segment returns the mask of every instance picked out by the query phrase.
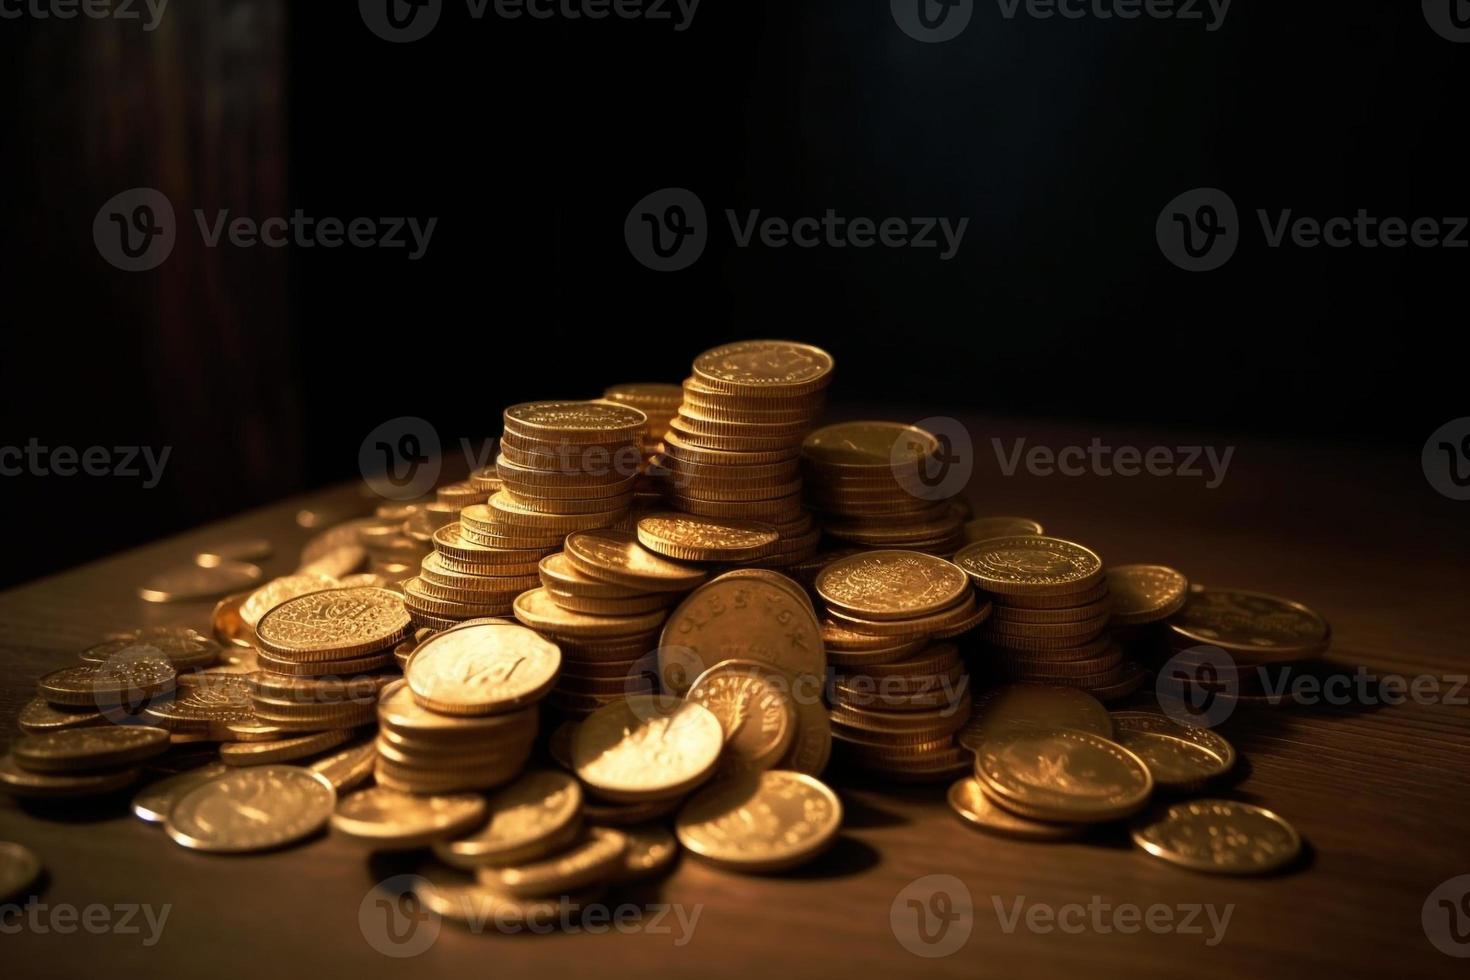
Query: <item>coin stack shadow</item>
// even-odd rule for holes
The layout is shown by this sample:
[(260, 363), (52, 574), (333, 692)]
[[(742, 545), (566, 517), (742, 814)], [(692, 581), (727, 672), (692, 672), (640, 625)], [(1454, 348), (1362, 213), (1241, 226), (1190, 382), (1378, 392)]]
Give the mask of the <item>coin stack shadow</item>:
[(523, 771), (538, 732), (539, 708), (535, 703), (508, 712), (481, 716), (456, 716), (433, 711), (417, 702), (404, 679), (385, 686), (375, 708), (378, 722), (376, 782), (389, 789), (418, 794), (440, 794), (492, 788), (512, 781)]
[(819, 546), (821, 533), (803, 502), (799, 459), (802, 441), (822, 412), (832, 371), (802, 383), (749, 385), (700, 373), (699, 364), (717, 352), (710, 352), (695, 361), (695, 375), (683, 381), (683, 399), (665, 437), (663, 453), (655, 457), (652, 471), (662, 482), (666, 501), (675, 509), (700, 516), (755, 521), (771, 525), (780, 535), (780, 546), (772, 555), (750, 563), (757, 566), (777, 568), (810, 558)]
[(962, 523), (967, 511), (940, 494), (943, 488), (931, 475), (947, 472), (939, 438), (925, 430), (898, 422), (844, 422), (819, 429), (807, 436), (801, 447), (801, 467), (808, 504), (819, 513), (823, 530), (830, 538), (861, 547), (910, 549), (945, 557), (953, 554), (964, 542)]

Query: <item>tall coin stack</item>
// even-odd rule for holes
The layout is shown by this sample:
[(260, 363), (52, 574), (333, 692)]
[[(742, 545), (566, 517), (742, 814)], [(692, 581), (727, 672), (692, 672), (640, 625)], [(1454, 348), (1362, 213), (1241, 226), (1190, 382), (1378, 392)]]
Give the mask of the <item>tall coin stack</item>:
[(973, 542), (959, 552), (954, 560), (994, 602), (994, 614), (984, 630), (984, 638), (994, 656), (990, 658), (1005, 679), (1015, 682), (1078, 687), (1104, 699), (1132, 692), (1142, 679), (1137, 665), (1124, 660), (1122, 649), (1108, 631), (1112, 602), (1100, 556), (1082, 545), (1043, 535), (1016, 535)]
[(934, 475), (945, 472), (941, 442), (935, 435), (917, 427), (888, 421), (859, 421), (826, 426), (809, 434), (802, 445), (802, 465), (808, 503), (821, 514), (823, 530), (831, 537), (845, 543), (873, 548), (904, 548), (944, 556), (953, 555), (963, 542), (962, 511), (941, 495)]
[(785, 341), (743, 341), (709, 350), (694, 360), (692, 376), (683, 383), (683, 400), (664, 440), (665, 451), (655, 459), (655, 470), (663, 479), (667, 501), (678, 510), (702, 516), (757, 521), (773, 526), (779, 534), (780, 548), (754, 564), (782, 567), (811, 556), (817, 549), (821, 533), (802, 504), (799, 455), (802, 440), (821, 413), (833, 369), (832, 356), (813, 346)]
[(613, 529), (572, 532), (565, 540), (565, 550), (542, 559), (539, 571), (542, 587), (524, 593), (515, 601), (515, 616), (521, 623), (553, 639), (563, 651), (563, 670), (549, 702), (568, 718), (583, 718), (606, 704), (625, 699), (630, 694), (656, 691), (656, 663), (647, 657), (658, 648), (658, 632), (670, 607), (677, 604), (687, 592), (703, 582), (707, 574), (701, 569), (664, 558), (643, 548), (631, 532)]
[(487, 622), (465, 624), (434, 635), (418, 645), (408, 663), (404, 679), (385, 688), (378, 704), (377, 781), (390, 789), (416, 793), (446, 793), (489, 788), (509, 782), (522, 772), (538, 732), (538, 703), (552, 688), (562, 659), (556, 646), (519, 625)]
[(955, 742), (955, 735), (969, 718), (971, 703), (968, 677), (954, 644), (932, 642), (963, 634), (986, 620), (991, 604), (981, 602), (964, 571), (944, 559), (917, 551), (881, 550), (860, 553), (831, 563), (818, 574), (814, 589), (827, 608), (822, 634), (835, 672), (829, 691), (833, 737), (844, 746), (846, 757), (858, 766), (898, 781), (925, 781), (952, 778), (972, 765), (972, 756)]

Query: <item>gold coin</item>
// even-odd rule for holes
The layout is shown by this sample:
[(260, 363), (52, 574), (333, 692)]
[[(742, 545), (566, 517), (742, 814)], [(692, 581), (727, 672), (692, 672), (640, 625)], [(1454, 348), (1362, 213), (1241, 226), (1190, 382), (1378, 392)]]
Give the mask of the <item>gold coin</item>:
[(1169, 618), (1183, 607), (1189, 592), (1188, 579), (1176, 570), (1160, 565), (1133, 564), (1110, 567), (1106, 573), (1106, 578), (1113, 602), (1112, 620), (1119, 625), (1136, 625), (1150, 623)]
[(989, 616), (992, 604), (988, 601), (981, 603), (976, 592), (972, 589), (962, 595), (958, 601), (940, 611), (913, 618), (880, 620), (855, 617), (829, 606), (828, 615), (839, 624), (855, 631), (889, 638), (894, 642), (926, 636), (952, 635), (956, 627), (963, 627), (959, 631), (963, 632), (985, 621)]
[(389, 590), (373, 588), (326, 589), (289, 599), (268, 611), (260, 620), (256, 630), (261, 647), (273, 655), (286, 659), (309, 661), (347, 659), (394, 646), (409, 635), (410, 623), (402, 595)]
[(1045, 609), (1036, 609), (1017, 606), (1002, 602), (995, 604), (995, 622), (1038, 624), (1078, 623), (1108, 614), (1113, 608), (1112, 596), (1106, 594), (1100, 599), (1086, 604)]
[(458, 740), (476, 742), (535, 727), (538, 713), (535, 705), (510, 713), (487, 716), (464, 717), (441, 714), (425, 708), (414, 699), (406, 680), (391, 683), (382, 693), (377, 706), (379, 722), (385, 728), (399, 732), (452, 743)]
[(1109, 616), (1106, 611), (1089, 619), (1073, 622), (1055, 622), (1045, 623), (1019, 622), (1007, 619), (996, 618), (989, 622), (985, 632), (987, 636), (1003, 643), (1010, 639), (1058, 640), (1075, 645), (1096, 638), (1109, 625)]
[(147, 602), (168, 603), (213, 598), (249, 587), (259, 581), (263, 574), (259, 567), (245, 562), (223, 560), (209, 565), (196, 564), (183, 566), (159, 574), (149, 579), (138, 591), (139, 596)]
[(628, 827), (660, 819), (677, 810), (684, 803), (684, 796), (675, 796), (666, 799), (633, 804), (602, 803), (592, 799), (585, 800), (583, 811), (586, 821), (592, 825)]
[(646, 414), (649, 408), (664, 409), (671, 412), (677, 409), (683, 398), (683, 390), (680, 385), (669, 383), (626, 383), (608, 387), (604, 392), (602, 399), (644, 410)]
[(668, 868), (677, 857), (680, 849), (677, 839), (664, 827), (654, 824), (628, 828), (623, 831), (627, 844), (623, 857), (622, 867), (614, 876), (614, 882), (619, 884), (654, 876)]
[(436, 867), (419, 869), (423, 881), (416, 886), (415, 892), (426, 908), (443, 918), (462, 923), (478, 932), (490, 924), (496, 929), (518, 931), (523, 928), (543, 933), (560, 923), (574, 921), (583, 908), (599, 901), (606, 891), (601, 885), (568, 894), (545, 897), (519, 898), (486, 886), (460, 873), (461, 880), (451, 880), (445, 869)]
[(598, 708), (579, 726), (573, 738), (572, 755), (577, 775), (600, 796), (617, 802), (640, 802), (682, 795), (705, 780), (715, 769), (725, 740), (720, 721), (703, 705), (666, 696), (639, 695)]
[(537, 631), (569, 636), (589, 638), (623, 636), (653, 629), (663, 622), (667, 614), (663, 608), (636, 615), (620, 616), (599, 616), (575, 612), (558, 605), (544, 587), (525, 591), (513, 603), (513, 613), (521, 623)]
[(1103, 578), (1102, 560), (1092, 551), (1074, 543), (1040, 535), (1018, 535), (977, 542), (966, 546), (955, 557), (955, 563), (972, 576), (982, 590), (1002, 595), (1054, 595), (1080, 593), (1092, 588)]
[(12, 746), (12, 754), (16, 762), (29, 771), (43, 773), (60, 773), (106, 769), (132, 765), (166, 752), (169, 746), (169, 733), (161, 728), (142, 726), (110, 726), (102, 728), (81, 728), (41, 734), (26, 735)]
[(92, 708), (61, 708), (50, 705), (44, 698), (37, 697), (32, 699), (21, 709), (18, 719), (19, 729), (28, 734), (43, 734), (49, 732), (100, 726), (108, 723), (108, 719), (100, 712)]
[(42, 676), (38, 682), (38, 693), (51, 704), (66, 707), (104, 707), (132, 705), (142, 703), (174, 689), (178, 672), (162, 655), (145, 655), (118, 657), (105, 664), (75, 666), (54, 671)]
[(1149, 769), (1137, 756), (1113, 742), (1089, 733), (1070, 729), (1038, 730), (1014, 730), (985, 739), (976, 753), (976, 774), (988, 796), (1005, 808), (1028, 818), (1061, 822), (1091, 823), (1120, 819), (1138, 811), (1146, 804), (1154, 785)]
[(349, 729), (316, 733), (279, 740), (244, 742), (221, 745), (220, 750), (221, 761), (230, 766), (253, 766), (293, 761), (322, 753), (341, 745), (353, 736)]
[(702, 480), (670, 481), (671, 493), (677, 493), (679, 498), (711, 503), (746, 503), (788, 498), (795, 494), (799, 494), (802, 488), (802, 481), (798, 478), (780, 484), (760, 483), (733, 483), (717, 484)]
[(175, 803), (180, 797), (197, 786), (226, 774), (230, 770), (220, 762), (170, 776), (148, 785), (134, 796), (131, 806), (134, 814), (146, 822), (160, 824), (165, 822)]
[(984, 795), (980, 783), (973, 777), (965, 777), (954, 783), (948, 791), (948, 801), (951, 808), (962, 819), (972, 826), (989, 833), (1028, 840), (1068, 840), (1079, 836), (1088, 828), (1083, 824), (1048, 823), (1025, 819), (995, 805)]
[(729, 778), (702, 790), (680, 810), (675, 826), (680, 843), (699, 858), (727, 869), (751, 873), (763, 873), (785, 870), (807, 862), (821, 854), (834, 840), (842, 822), (843, 807), (835, 793), (820, 780), (805, 774), (778, 769)]
[(704, 570), (678, 563), (654, 554), (641, 546), (632, 532), (615, 530), (580, 531), (566, 536), (565, 553), (569, 561), (585, 575), (616, 584), (647, 591), (686, 591), (701, 583), (706, 577)]
[(553, 586), (545, 587), (548, 594), (557, 605), (569, 611), (598, 616), (633, 616), (667, 608), (671, 601), (669, 593), (655, 593), (619, 599), (600, 599), (570, 593)]
[[(462, 536), (462, 525), (458, 520), (435, 531), (433, 537), (434, 547), (440, 559), (449, 558), (473, 566), (516, 565), (533, 564), (543, 556), (541, 552), (529, 549), (506, 549), (483, 546), (469, 541)], [(482, 574), (510, 574), (491, 571), (487, 571)]]
[(480, 825), (486, 817), (486, 800), (479, 794), (414, 795), (376, 786), (354, 792), (340, 800), (331, 816), (331, 824), (336, 831), (352, 839), (391, 849), (411, 849), (460, 835)]
[(505, 867), (482, 867), (477, 873), (481, 884), (505, 894), (517, 897), (529, 897), (563, 894), (610, 880), (620, 871), (627, 846), (627, 839), (621, 832), (609, 828), (595, 827), (588, 830), (579, 842), (566, 850), (534, 861)]
[(461, 601), (439, 597), (426, 591), (422, 581), (415, 577), (404, 581), (403, 601), (406, 610), (459, 620), (482, 617), (496, 617), (509, 613), (513, 593), (482, 595), (476, 595), (473, 601)]
[(951, 608), (973, 590), (968, 576), (957, 566), (945, 560), (917, 552), (901, 550), (879, 550), (837, 560), (818, 573), (814, 586), (820, 598), (842, 613), (869, 620), (897, 620), (918, 618)]
[(241, 618), (241, 608), (252, 592), (241, 592), (221, 599), (216, 605), (211, 614), (211, 627), (214, 638), (221, 646), (245, 649), (253, 649), (252, 641), (253, 629)]
[(1240, 875), (1267, 873), (1281, 869), (1295, 860), (1301, 851), (1301, 837), (1290, 824), (1273, 812), (1250, 804), (1218, 799), (1203, 799), (1171, 805), (1161, 819), (1141, 823), (1131, 832), (1135, 844), (1155, 857), (1192, 870), (1210, 873)]
[(820, 391), (830, 382), (834, 364), (830, 354), (811, 345), (779, 340), (753, 340), (736, 342), (711, 349), (699, 355), (693, 362), (693, 376), (703, 385), (716, 391), (749, 396), (794, 396)]
[(1217, 646), (1231, 653), (1240, 663), (1252, 664), (1304, 659), (1319, 656), (1330, 646), (1331, 631), (1327, 621), (1303, 604), (1261, 593), (1209, 587), (1190, 593), (1184, 606), (1168, 623), (1176, 637), (1191, 643)]
[(795, 739), (798, 724), (794, 705), (789, 693), (790, 680), (768, 666), (752, 661), (727, 660), (715, 665), (698, 676), (688, 691), (687, 698), (709, 709), (719, 720), (725, 733), (725, 768), (732, 770), (769, 769), (779, 763)]
[(135, 659), (140, 657), (161, 656), (179, 670), (204, 668), (216, 663), (221, 651), (219, 645), (188, 627), (167, 627), (136, 631), (130, 635), (107, 640), (87, 648), (79, 655), (82, 662), (99, 664), (120, 659)]
[(757, 661), (777, 668), (792, 676), (794, 683), (803, 684), (824, 676), (826, 664), (821, 627), (808, 604), (801, 601), (788, 587), (758, 579), (722, 576), (693, 591), (669, 616), (662, 634), (658, 657), (660, 677), (667, 690), (682, 695), (700, 673), (728, 657), (728, 651), (739, 651), (742, 659)]
[(264, 651), (257, 651), (256, 658), (259, 668), (273, 673), (305, 677), (318, 676), (354, 676), (389, 665), (393, 660), (392, 653), (377, 653), (347, 660), (300, 662), (279, 658)]
[(375, 740), (369, 738), (309, 764), (308, 769), (326, 778), (339, 793), (355, 788), (372, 775), (377, 756)]
[(580, 826), (582, 793), (577, 781), (564, 773), (548, 770), (528, 772), (514, 783), (492, 796), (488, 802), (489, 820), (483, 827), (469, 836), (437, 843), (434, 850), (446, 862), (463, 867), (513, 864), (538, 859), (570, 843)]
[(166, 819), (166, 832), (177, 843), (190, 849), (223, 853), (239, 853), (272, 849), (314, 834), (325, 825), (337, 800), (335, 790), (323, 777), (298, 767), (273, 765), (236, 769), (195, 786), (175, 801)]
[(684, 438), (677, 431), (670, 431), (665, 437), (665, 454), (680, 462), (712, 467), (764, 466), (789, 462), (798, 458), (801, 452), (800, 447), (795, 446), (770, 449), (739, 451), (701, 446)]
[(136, 768), (112, 770), (100, 773), (38, 773), (29, 771), (18, 765), (12, 754), (6, 754), (0, 761), (0, 791), (13, 796), (33, 798), (70, 798), (95, 796), (116, 791), (137, 781), (142, 771)]
[(784, 589), (802, 602), (815, 613), (815, 609), (811, 597), (799, 583), (789, 576), (773, 570), (764, 568), (738, 568), (722, 573), (721, 579), (738, 579), (745, 578), (767, 582)]
[(1015, 730), (1046, 731), (1058, 728), (1076, 729), (1110, 739), (1115, 735), (1113, 721), (1106, 708), (1092, 695), (1071, 687), (1025, 684), (1011, 684), (989, 690), (976, 697), (974, 718), (959, 736), (959, 744), (978, 752), (985, 740)]
[(639, 590), (596, 579), (580, 571), (563, 552), (557, 552), (542, 559), (538, 566), (539, 577), (544, 586), (560, 590), (569, 594), (599, 599), (624, 599), (637, 597), (646, 594)]
[(633, 437), (646, 426), (648, 419), (644, 412), (631, 406), (592, 401), (545, 401), (514, 405), (504, 409), (503, 418), (507, 432), (538, 439), (558, 439), (574, 442), (594, 442)]
[(885, 421), (856, 421), (834, 424), (815, 430), (806, 437), (802, 445), (802, 457), (816, 474), (881, 474), (888, 470), (890, 479), (893, 468), (914, 468), (939, 452), (939, 440), (933, 434), (914, 426)]
[(1002, 516), (979, 518), (967, 521), (963, 526), (966, 544), (1001, 537), (1010, 537), (1029, 534), (1044, 535), (1044, 529), (1040, 523), (1028, 518)]
[(641, 517), (637, 525), (638, 542), (646, 548), (663, 556), (680, 560), (737, 562), (757, 559), (773, 552), (781, 535), (773, 528), (762, 523), (700, 517), (691, 515), (665, 512)]
[(1193, 742), (1166, 734), (1120, 729), (1115, 736), (1115, 741), (1142, 759), (1152, 774), (1156, 786), (1178, 790), (1195, 788), (1207, 780), (1223, 773), (1226, 769), (1224, 760), (1215, 753)]
[(680, 415), (671, 420), (668, 435), (676, 435), (687, 445), (708, 449), (738, 452), (782, 451), (791, 446), (795, 446), (799, 432), (794, 436), (780, 436), (758, 435), (748, 431), (753, 428), (759, 428), (763, 431), (763, 427), (743, 426), (744, 434), (735, 434), (728, 431), (714, 432), (692, 427), (684, 416)]
[(487, 715), (518, 708), (543, 696), (553, 686), (562, 660), (559, 648), (523, 626), (503, 625), (464, 626), (437, 634), (420, 645), (410, 659), (405, 674), (413, 697), (430, 710), (455, 715)]
[(40, 877), (42, 868), (41, 862), (34, 852), (20, 844), (6, 841), (0, 843), (0, 902), (7, 902), (26, 893)]
[(331, 575), (299, 573), (276, 578), (250, 593), (240, 606), (239, 617), (252, 631), (266, 612), (288, 599), (329, 588), (338, 587), (338, 580)]

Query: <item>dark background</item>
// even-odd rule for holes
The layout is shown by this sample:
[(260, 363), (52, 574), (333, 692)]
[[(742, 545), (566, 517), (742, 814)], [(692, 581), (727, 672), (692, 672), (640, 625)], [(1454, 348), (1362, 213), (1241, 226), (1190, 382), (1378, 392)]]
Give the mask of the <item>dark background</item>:
[[(432, 420), (446, 442), (496, 434), (501, 406), (529, 398), (590, 396), (617, 380), (681, 380), (698, 351), (737, 337), (790, 336), (823, 345), (838, 357), (834, 401), (1096, 422), (1353, 447), (1415, 459), (1428, 433), (1464, 411), (1466, 250), (1267, 249), (1253, 212), (1289, 208), (1302, 215), (1452, 216), (1470, 214), (1462, 136), (1470, 49), (1434, 35), (1416, 2), (1235, 3), (1221, 31), (1179, 21), (1007, 20), (986, 0), (963, 35), (943, 45), (918, 44), (896, 28), (885, 0), (705, 0), (687, 32), (653, 21), (475, 21), (453, 0), (427, 40), (391, 46), (368, 32), (352, 2), (173, 0), (157, 32), (118, 22), (4, 20), (3, 222), (0, 232), (4, 444), (173, 446), (163, 484), (147, 492), (134, 479), (24, 476), (0, 479), (16, 549), (0, 580), (13, 582), (356, 473), (358, 444), (377, 423), (409, 413)], [(427, 257), (410, 263), (402, 250), (203, 249), (188, 212), (197, 207), (263, 218), (301, 208), (314, 217), (438, 217)], [(942, 263), (932, 251), (733, 248), (724, 208), (793, 218), (805, 215), (970, 217), (960, 255)], [(1153, 222), (1173, 196), (1200, 185), (1226, 189), (1250, 229), (1233, 261), (1213, 274), (1185, 274), (1159, 254)], [(180, 215), (179, 247), (160, 270), (130, 275), (105, 264), (91, 242), (92, 217), (111, 195), (142, 184), (167, 192)], [(667, 185), (695, 190), (712, 213), (711, 246), (690, 270), (655, 274), (630, 258), (621, 229), (631, 206)]]

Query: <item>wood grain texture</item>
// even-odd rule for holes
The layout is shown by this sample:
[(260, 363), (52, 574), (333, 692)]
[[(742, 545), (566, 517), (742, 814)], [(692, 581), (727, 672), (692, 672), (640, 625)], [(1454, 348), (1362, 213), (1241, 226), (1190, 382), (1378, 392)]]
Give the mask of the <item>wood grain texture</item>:
[[(373, 882), (404, 868), (330, 836), (281, 853), (232, 860), (186, 852), (126, 813), (124, 805), (55, 814), (0, 802), (0, 838), (22, 841), (42, 855), (49, 872), (41, 902), (172, 905), (162, 942), (146, 949), (138, 936), (17, 933), (3, 937), (6, 959), (27, 976), (74, 976), (100, 969), (117, 976), (207, 971), (218, 977), (341, 975), (362, 978), (421, 973), (511, 977), (563, 975), (749, 977), (753, 975), (1023, 977), (1165, 977), (1463, 975), (1463, 964), (1433, 949), (1421, 926), (1421, 907), (1439, 882), (1470, 871), (1466, 832), (1470, 711), (1461, 703), (1239, 710), (1222, 729), (1243, 756), (1239, 778), (1217, 794), (1259, 802), (1291, 819), (1309, 845), (1305, 859), (1289, 873), (1257, 881), (1204, 877), (1164, 865), (1133, 849), (1120, 827), (1079, 843), (1041, 846), (983, 836), (960, 824), (943, 803), (944, 786), (886, 789), (841, 772), (832, 776), (848, 811), (839, 844), (815, 865), (785, 877), (739, 877), (686, 860), (663, 882), (619, 894), (617, 901), (678, 903), (700, 915), (687, 943), (672, 933), (480, 937), (446, 925), (431, 950), (411, 961), (384, 957), (362, 939), (357, 911)], [(1464, 676), (1469, 635), (1466, 506), (1442, 499), (1424, 482), (1415, 450), (1387, 458), (1346, 450), (1241, 444), (1219, 488), (1186, 478), (1004, 476), (989, 439), (1051, 445), (1086, 444), (1090, 431), (969, 419), (977, 458), (971, 493), (978, 514), (1022, 513), (1098, 550), (1108, 562), (1157, 561), (1177, 566), (1195, 581), (1254, 588), (1298, 598), (1321, 611), (1334, 625), (1333, 663), (1385, 673)], [(150, 606), (133, 597), (140, 580), (211, 543), (264, 535), (277, 545), (267, 573), (288, 572), (307, 533), (294, 525), (300, 499), (267, 508), (0, 595), (0, 725), (8, 734), (39, 673), (66, 663), (106, 631), (170, 621), (206, 626), (209, 604)], [(1223, 941), (1208, 947), (1204, 935), (1004, 930), (995, 905), (1088, 903), (1234, 906)], [(889, 924), (894, 899), (910, 881), (936, 872), (960, 877), (974, 902), (972, 933), (960, 951), (925, 960), (903, 949)], [(1109, 432), (1112, 445), (1184, 445), (1194, 441), (1169, 434)], [(351, 500), (355, 489), (326, 496)]]

